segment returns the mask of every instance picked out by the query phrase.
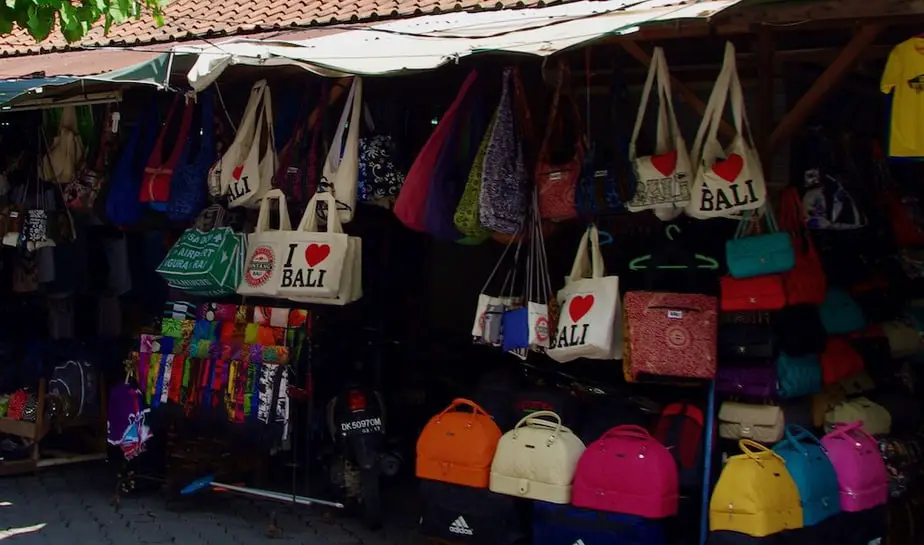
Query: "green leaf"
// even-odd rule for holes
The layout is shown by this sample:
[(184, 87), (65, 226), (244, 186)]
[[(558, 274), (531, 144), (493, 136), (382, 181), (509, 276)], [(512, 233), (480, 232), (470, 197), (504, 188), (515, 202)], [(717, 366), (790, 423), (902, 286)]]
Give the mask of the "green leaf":
[(53, 8), (44, 7), (40, 7), (33, 5), (28, 8), (28, 12), (27, 29), (32, 37), (39, 43), (48, 37), (54, 24), (56, 12)]

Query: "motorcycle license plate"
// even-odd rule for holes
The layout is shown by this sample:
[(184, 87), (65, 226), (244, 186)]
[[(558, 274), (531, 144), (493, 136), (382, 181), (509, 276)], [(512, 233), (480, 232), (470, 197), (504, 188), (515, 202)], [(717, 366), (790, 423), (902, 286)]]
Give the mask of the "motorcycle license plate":
[(360, 418), (347, 421), (341, 423), (341, 432), (343, 436), (361, 435), (375, 433), (381, 433), (383, 430), (383, 425), (381, 417), (373, 417), (369, 418)]

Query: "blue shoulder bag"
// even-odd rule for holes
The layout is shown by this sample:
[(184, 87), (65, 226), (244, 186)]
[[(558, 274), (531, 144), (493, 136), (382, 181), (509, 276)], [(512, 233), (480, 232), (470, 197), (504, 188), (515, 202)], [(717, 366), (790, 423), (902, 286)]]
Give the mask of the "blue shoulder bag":
[[(198, 96), (199, 118), (198, 130), (192, 130), (186, 142), (180, 159), (172, 177), (170, 195), (165, 211), (168, 218), (174, 221), (188, 222), (194, 220), (205, 206), (206, 196), (206, 179), (210, 168), (215, 160), (215, 154), (213, 112), (213, 92), (210, 88)], [(195, 148), (197, 148), (194, 158), (189, 157)]]
[(768, 233), (749, 236), (749, 230), (759, 227), (760, 217), (756, 217), (750, 213), (746, 213), (740, 221), (733, 240), (726, 241), (726, 257), (729, 273), (733, 278), (740, 279), (785, 272), (795, 268), (795, 256), (790, 236), (787, 232), (779, 232), (772, 210), (767, 205), (762, 214), (767, 226)]
[(800, 426), (790, 424), (786, 427), (784, 439), (772, 449), (785, 460), (786, 466), (796, 485), (801, 499), (804, 527), (813, 526), (840, 512), (840, 499), (837, 475), (824, 447), (817, 437)]
[(828, 334), (833, 335), (841, 335), (863, 330), (866, 326), (866, 318), (859, 304), (844, 290), (836, 287), (829, 287), (824, 301), (819, 310), (822, 322)]

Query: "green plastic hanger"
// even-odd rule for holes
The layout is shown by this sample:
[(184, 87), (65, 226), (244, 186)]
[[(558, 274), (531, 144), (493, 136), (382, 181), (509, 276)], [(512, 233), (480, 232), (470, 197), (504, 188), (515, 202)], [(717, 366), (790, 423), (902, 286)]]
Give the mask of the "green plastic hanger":
[[(695, 269), (710, 270), (717, 270), (719, 266), (718, 262), (713, 258), (696, 253), (693, 257), (701, 263)], [(629, 269), (633, 271), (645, 270), (649, 267), (643, 263), (653, 258), (651, 254), (647, 254), (633, 259), (629, 264)], [(688, 265), (659, 265), (654, 268), (665, 270), (684, 270), (690, 268)], [(673, 241), (673, 231), (680, 232), (679, 226), (673, 224), (666, 226), (665, 235), (669, 241)]]

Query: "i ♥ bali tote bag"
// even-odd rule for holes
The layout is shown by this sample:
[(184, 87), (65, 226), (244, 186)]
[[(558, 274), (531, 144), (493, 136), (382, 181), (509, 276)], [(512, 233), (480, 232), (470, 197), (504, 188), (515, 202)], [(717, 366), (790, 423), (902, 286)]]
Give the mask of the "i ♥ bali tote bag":
[[(629, 147), (629, 157), (634, 169), (637, 183), (635, 196), (628, 204), (628, 210), (635, 212), (651, 209), (660, 218), (666, 220), (672, 219), (681, 213), (690, 200), (690, 193), (693, 176), (693, 171), (685, 141), (682, 136), (674, 111), (668, 68), (662, 48), (658, 47), (654, 51)], [(637, 157), (636, 146), (648, 103), (655, 81), (657, 82), (658, 108), (656, 146), (654, 155)]]
[(228, 195), (230, 207), (257, 207), (263, 197), (272, 187), (272, 177), (276, 170), (277, 161), (274, 134), (271, 92), (265, 79), (254, 84), (240, 125), (234, 140), (222, 157), (220, 170), (222, 193)]
[[(732, 43), (728, 41), (722, 70), (715, 84), (694, 142), (692, 152), (693, 160), (697, 161), (695, 178), (690, 202), (685, 210), (693, 218), (734, 217), (745, 211), (758, 209), (764, 205), (767, 193), (763, 171), (746, 116), (743, 94), (736, 66), (735, 49)], [(723, 150), (718, 138), (718, 131), (725, 110), (726, 98), (730, 101), (733, 118), (733, 126), (736, 133), (730, 145)]]

